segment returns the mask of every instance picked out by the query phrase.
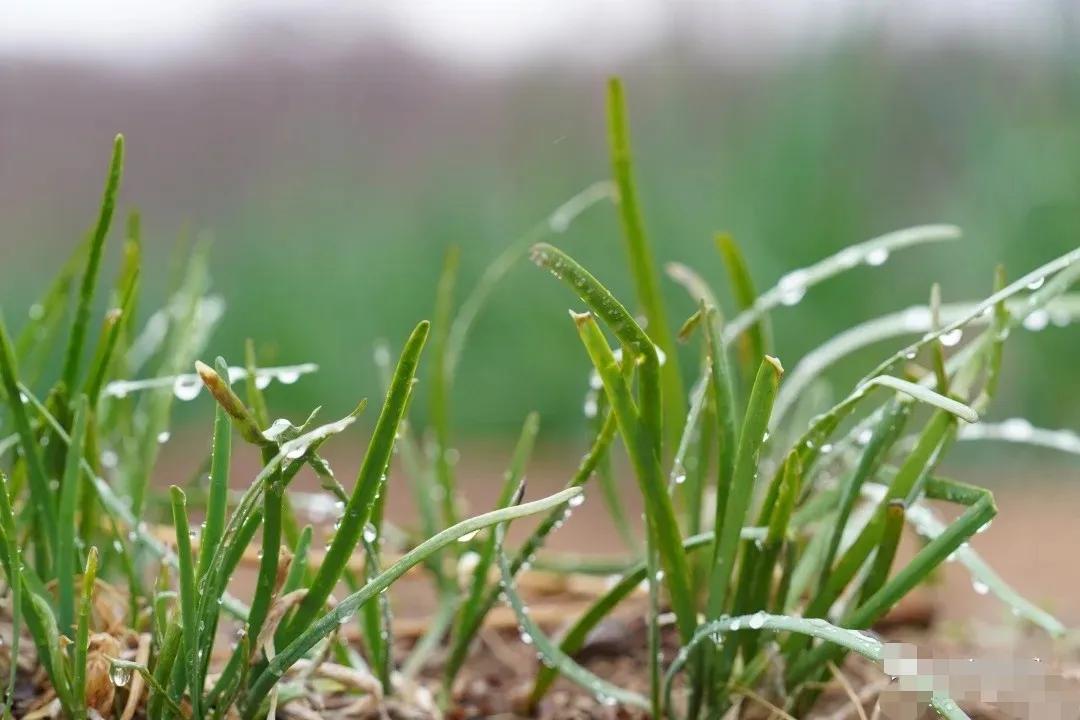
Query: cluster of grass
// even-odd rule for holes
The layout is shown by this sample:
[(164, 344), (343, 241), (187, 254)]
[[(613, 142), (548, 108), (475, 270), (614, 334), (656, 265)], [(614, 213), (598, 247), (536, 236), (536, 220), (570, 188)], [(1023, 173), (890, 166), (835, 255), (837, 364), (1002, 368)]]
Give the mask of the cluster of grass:
[[(769, 311), (797, 303), (812, 286), (853, 268), (883, 264), (891, 252), (958, 236), (952, 226), (924, 226), (881, 236), (784, 276), (776, 287), (758, 294), (738, 245), (729, 235), (716, 237), (738, 314), (726, 323), (707, 280), (681, 264), (666, 267), (698, 308), (679, 328), (662, 306), (659, 276), (637, 201), (621, 85), (611, 81), (609, 107), (613, 181), (589, 187), (504, 251), (460, 304), (456, 302), (457, 250), (448, 251), (436, 290), (432, 323), (418, 323), (394, 362), (389, 347), (375, 349), (385, 393), (354, 484), (344, 486), (321, 453), (323, 444), (350, 426), (366, 405), (334, 422), (271, 420), (263, 390), (273, 381), (291, 382), (307, 368), (259, 368), (251, 346), (241, 366), (195, 362), (220, 311), (207, 292), (205, 249), (194, 250), (166, 305), (137, 329), (140, 230), (137, 215), (127, 223), (123, 262), (94, 350), (87, 353), (94, 297), (121, 177), (123, 142), (118, 137), (98, 221), (13, 341), (0, 321), (3, 422), (15, 432), (0, 442), (6, 468), (0, 500), (0, 559), (11, 597), (13, 657), (25, 630), (65, 716), (84, 719), (95, 706), (88, 669), (99, 577), (128, 588), (126, 627), (151, 638), (143, 656), (108, 656), (112, 681), (130, 702), (144, 691), (148, 717), (260, 718), (328, 686), (309, 682), (313, 667), (334, 662), (365, 681), (337, 690), (381, 696), (401, 691), (443, 646), (441, 703), (452, 704), (454, 685), (486, 616), (502, 598), (542, 662), (527, 701), (535, 709), (559, 674), (585, 687), (605, 703), (626, 703), (660, 716), (719, 716), (751, 688), (782, 688), (776, 700), (797, 715), (809, 708), (831, 667), (852, 651), (880, 661), (882, 645), (865, 631), (951, 556), (967, 566), (979, 592), (993, 592), (1025, 618), (1056, 635), (1064, 628), (997, 577), (966, 544), (997, 512), (989, 492), (939, 476), (934, 470), (964, 424), (976, 423), (996, 391), (1004, 343), (1012, 328), (1039, 313), (1075, 314), (1078, 305), (1066, 292), (1080, 271), (1080, 250), (1061, 257), (1009, 283), (1001, 270), (987, 299), (966, 305), (944, 305), (935, 286), (925, 307), (836, 338), (799, 365), (800, 392), (785, 396), (782, 364), (772, 353)], [(526, 254), (570, 288), (586, 311), (570, 313), (593, 372), (585, 405), (595, 430), (589, 449), (562, 492), (526, 503), (524, 479), (540, 420), (527, 415), (492, 511), (464, 520), (457, 497), (451, 392), (469, 330), (494, 285)], [(627, 539), (628, 556), (617, 581), (555, 641), (536, 626), (515, 585), (550, 535), (584, 499), (583, 487), (596, 478), (600, 495)], [(639, 695), (598, 678), (572, 659), (592, 628), (644, 583), (648, 590), (649, 695)], [(611, 199), (619, 208), (641, 321), (568, 254), (542, 241), (597, 202)], [(204, 387), (217, 403), (210, 450), (192, 482), (161, 497), (150, 483), (174, 398), (192, 399)], [(401, 666), (393, 664), (389, 587), (414, 566), (430, 575), (440, 601), (428, 629)], [(882, 361), (840, 402), (826, 402), (813, 381), (821, 368), (864, 344), (907, 332), (919, 338)], [(304, 467), (314, 471), (339, 515), (324, 555), (311, 552), (314, 528), (301, 524), (288, 486)], [(619, 500), (611, 457), (621, 447), (646, 505), (641, 549)], [(383, 517), (390, 471), (400, 468), (418, 510), (415, 527), (391, 529)], [(264, 466), (237, 494), (229, 489), (233, 436), (257, 448)], [(407, 420), (421, 358), (428, 343), (428, 429), (415, 430)], [(241, 556), (258, 536), (258, 576), (246, 602), (228, 593)], [(54, 344), (75, 295), (59, 377), (39, 396)], [(518, 548), (505, 547), (507, 523), (533, 513), (544, 518)], [(699, 344), (696, 382), (686, 392), (676, 342)], [(895, 552), (907, 521), (926, 541), (908, 563), (898, 566)], [(683, 649), (662, 658), (659, 634), (668, 608)], [(959, 503), (964, 511), (950, 524), (936, 518), (925, 499)], [(345, 644), (338, 629), (356, 617), (363, 651)], [(161, 543), (147, 521), (172, 521), (176, 543)], [(933, 705), (947, 718), (965, 715), (943, 695)], [(13, 665), (4, 698), (10, 713), (19, 677)], [(226, 616), (239, 626), (231, 642), (222, 631)], [(194, 530), (188, 500), (205, 518)], [(364, 556), (362, 573), (349, 560)]]

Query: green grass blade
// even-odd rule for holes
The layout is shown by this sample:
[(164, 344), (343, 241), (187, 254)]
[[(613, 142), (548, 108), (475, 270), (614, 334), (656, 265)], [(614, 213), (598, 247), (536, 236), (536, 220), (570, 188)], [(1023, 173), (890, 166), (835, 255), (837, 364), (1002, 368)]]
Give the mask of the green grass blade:
[[(465, 520), (429, 538), (406, 553), (360, 590), (343, 599), (331, 610), (306, 627), (303, 633), (281, 650), (251, 685), (247, 696), (250, 700), (264, 697), (290, 667), (320, 641), (353, 616), (363, 604), (382, 592), (411, 568), (422, 562), (427, 557), (462, 537), (502, 522), (542, 512), (563, 504), (580, 494), (581, 489), (571, 488), (542, 499), (491, 512)], [(249, 720), (253, 717), (257, 704), (249, 702), (244, 716)]]
[(904, 500), (893, 500), (886, 507), (881, 538), (872, 563), (859, 591), (859, 604), (863, 603), (883, 586), (887, 579), (898, 549), (905, 518), (906, 504)]
[(269, 415), (264, 395), (259, 386), (255, 351), (253, 342), (249, 337), (245, 342), (245, 385), (248, 404), (258, 426), (266, 428), (270, 425)]
[(832, 567), (844, 530), (863, 484), (877, 471), (887, 454), (900, 437), (910, 416), (912, 404), (910, 401), (895, 401), (887, 407), (881, 419), (873, 430), (854, 471), (843, 479), (836, 517), (832, 525), (829, 541), (822, 565), (823, 569), (821, 583), (824, 581)]
[(563, 203), (546, 218), (505, 248), (487, 267), (478, 281), (473, 284), (467, 296), (460, 306), (450, 327), (446, 342), (446, 374), (452, 380), (455, 376), (468, 333), (481, 309), (495, 287), (533, 244), (552, 234), (566, 232), (574, 221), (583, 213), (603, 200), (615, 200), (616, 192), (612, 182), (606, 180), (593, 183)]
[[(666, 489), (654, 439), (660, 436), (648, 431), (649, 421), (643, 412), (639, 416), (618, 363), (595, 319), (591, 314), (573, 316), (580, 336), (593, 364), (601, 378), (633, 465), (640, 490), (645, 500), (646, 518), (649, 527), (650, 547), (655, 547), (659, 555), (680, 631), (688, 637), (696, 623), (696, 615), (690, 581), (689, 566), (681, 547), (681, 535), (671, 498)], [(645, 406), (646, 396), (644, 392), (641, 406)], [(642, 385), (648, 382), (643, 374)]]
[(306, 525), (301, 531), (299, 538), (292, 551), (292, 559), (285, 579), (279, 594), (283, 596), (301, 587), (307, 573), (307, 557), (313, 537), (313, 529), (312, 525)]
[(92, 360), (85, 384), (85, 392), (90, 402), (90, 407), (95, 407), (109, 371), (113, 364), (118, 343), (124, 327), (128, 324), (128, 315), (133, 311), (138, 283), (138, 268), (136, 268), (126, 280), (127, 284), (121, 287), (120, 306), (107, 313), (98, 350)]
[(18, 382), (18, 371), (5, 323), (0, 316), (0, 375), (7, 397), (13, 423), (20, 440), (20, 446), (26, 466), (31, 501), (38, 522), (33, 523), (35, 541), (47, 552), (52, 546), (53, 539), (57, 536), (58, 526), (55, 507), (46, 475), (40, 446), (35, 438), (22, 400), (23, 395)]
[(730, 489), (722, 518), (718, 514), (714, 531), (718, 538), (710, 572), (707, 617), (718, 618), (726, 605), (731, 581), (734, 574), (736, 555), (739, 546), (740, 532), (748, 512), (757, 470), (757, 463), (767, 430), (771, 409), (783, 371), (779, 361), (768, 355), (761, 361), (748, 403), (736, 453)]
[[(536, 554), (548, 536), (565, 522), (571, 512), (571, 503), (567, 502), (551, 511), (526, 540), (514, 556), (510, 566), (512, 575), (516, 577), (518, 572), (535, 562)], [(611, 413), (606, 413), (606, 417), (591, 447), (582, 459), (572, 478), (567, 484), (566, 489), (583, 486), (598, 468), (601, 462), (609, 456), (609, 449), (616, 431), (615, 419)], [(474, 636), (486, 615), (497, 602), (500, 590), (497, 585), (489, 588), (480, 611), (474, 614), (471, 625), (463, 625), (463, 634)]]
[[(714, 241), (723, 259), (736, 305), (739, 310), (740, 325), (734, 328), (727, 326), (722, 338), (726, 346), (740, 338), (738, 349), (739, 367), (747, 392), (752, 388), (751, 381), (758, 359), (772, 352), (772, 331), (767, 308), (757, 309), (758, 294), (743, 253), (732, 235), (725, 233), (715, 235)], [(717, 306), (714, 300), (711, 305)]]
[[(883, 662), (883, 646), (880, 641), (863, 633), (836, 626), (819, 619), (809, 619), (761, 613), (745, 616), (725, 618), (704, 624), (697, 629), (692, 640), (680, 650), (665, 677), (665, 697), (669, 700), (666, 704), (670, 708), (670, 694), (674, 679), (693, 655), (693, 649), (706, 642), (715, 642), (714, 638), (748, 627), (765, 631), (798, 633), (830, 643), (844, 651), (854, 651), (876, 663)], [(950, 698), (936, 694), (931, 698), (931, 704), (945, 720), (970, 720)]]
[(200, 582), (208, 571), (211, 560), (217, 551), (223, 534), (227, 510), (231, 457), (232, 430), (228, 414), (219, 404), (215, 409), (215, 417), (211, 453), (211, 464), (206, 516), (200, 539), (198, 577)]
[[(18, 544), (14, 516), (12, 509), (8, 477), (0, 470), (0, 529), (3, 535), (3, 561), (4, 569), (11, 591), (12, 634), (11, 649), (11, 657), (19, 657), (19, 648), (22, 632), (22, 620), (23, 586), (18, 569), (22, 564), (21, 552)], [(12, 661), (4, 698), (3, 712), (6, 717), (15, 699), (14, 692), (18, 674), (18, 664)]]
[(55, 562), (58, 593), (57, 623), (65, 634), (71, 633), (75, 620), (75, 578), (76, 549), (75, 545), (76, 523), (76, 512), (79, 502), (78, 496), (80, 487), (80, 462), (83, 458), (89, 408), (86, 396), (80, 396), (77, 402), (70, 440), (68, 444), (60, 491), (58, 531), (54, 541), (57, 553)]
[[(535, 647), (544, 664), (556, 669), (560, 675), (590, 691), (603, 705), (608, 706), (620, 703), (646, 710), (651, 708), (649, 700), (634, 692), (626, 690), (600, 678), (584, 668), (563, 652), (559, 648), (530, 617), (523, 601), (516, 590), (508, 559), (500, 547), (498, 551), (498, 562), (502, 577), (502, 586), (508, 602), (516, 617), (520, 628), (522, 641)], [(501, 524), (497, 529), (498, 545), (501, 547), (506, 528)]]
[(677, 441), (677, 429), (684, 413), (683, 388), (673, 338), (664, 309), (656, 263), (645, 232), (634, 180), (629, 126), (623, 89), (620, 78), (609, 78), (607, 100), (609, 144), (614, 178), (618, 191), (618, 205), (626, 248), (638, 301), (647, 319), (650, 335), (656, 339), (656, 343), (670, 360), (661, 369), (662, 386), (666, 399), (666, 417), (670, 443)]
[[(491, 533), (480, 544), (472, 574), (472, 581), (461, 604), (443, 674), (443, 691), (448, 695), (457, 673), (464, 662), (475, 635), (488, 609), (484, 602), (490, 569), (494, 563), (497, 550), (495, 534)], [(532, 453), (539, 427), (539, 415), (534, 412), (527, 416), (508, 468), (504, 475), (503, 484), (497, 502), (497, 508), (503, 508), (509, 505), (524, 476), (526, 466)]]
[(457, 278), (461, 249), (455, 245), (448, 248), (437, 286), (434, 314), (434, 331), (432, 335), (432, 353), (434, 358), (429, 406), (434, 441), (433, 464), (441, 498), (442, 520), (445, 525), (452, 525), (457, 521), (456, 493), (453, 465), (450, 459), (450, 393), (451, 381), (448, 368), (447, 342), (452, 314), (454, 288)]
[[(182, 645), (183, 628), (179, 620), (174, 620), (169, 625), (157, 654), (153, 672), (148, 682), (149, 694), (147, 705), (147, 717), (154, 718), (164, 717), (162, 706), (167, 704), (171, 708), (175, 707), (175, 703), (170, 697), (165, 687), (171, 675)], [(176, 713), (176, 717), (183, 717), (182, 713)]]
[[(559, 645), (559, 650), (563, 655), (571, 656), (583, 646), (590, 632), (606, 617), (612, 612), (617, 605), (639, 588), (647, 576), (647, 567), (645, 562), (641, 561), (626, 570), (622, 576), (563, 632)], [(555, 667), (543, 665), (538, 669), (529, 697), (528, 708), (535, 710), (541, 699), (558, 676), (559, 672)], [(686, 538), (683, 544), (683, 551), (689, 553), (711, 546), (714, 540), (712, 531)]]
[(74, 656), (72, 667), (73, 708), (76, 720), (87, 720), (86, 694), (86, 672), (89, 641), (89, 628), (93, 602), (93, 593), (98, 567), (98, 550), (92, 546), (88, 553), (82, 580), (82, 590), (77, 630), (74, 645)]
[(735, 317), (728, 323), (725, 334), (725, 344), (729, 343), (768, 311), (782, 305), (797, 302), (808, 289), (840, 273), (864, 264), (871, 266), (881, 265), (895, 251), (932, 242), (955, 240), (961, 236), (961, 230), (953, 225), (939, 224), (912, 227), (896, 231), (850, 246), (810, 266), (790, 271), (774, 286), (755, 299), (752, 306)]
[(82, 278), (72, 328), (69, 336), (61, 378), (65, 386), (70, 389), (77, 387), (79, 367), (88, 327), (93, 297), (98, 277), (105, 241), (111, 222), (122, 173), (124, 150), (124, 139), (122, 135), (117, 135), (114, 141), (113, 150), (99, 214), (90, 245), (87, 262)]
[(193, 718), (202, 718), (202, 661), (204, 650), (199, 643), (197, 604), (197, 591), (195, 577), (195, 566), (191, 548), (186, 500), (183, 490), (174, 485), (170, 487), (173, 519), (175, 529), (179, 564), (181, 618), (183, 625), (183, 648), (189, 686)]
[(425, 320), (415, 328), (402, 353), (351, 496), (346, 506), (342, 520), (324, 560), (305, 598), (299, 605), (293, 619), (284, 631), (283, 640), (286, 645), (298, 638), (313, 621), (332, 591), (358, 542), (370, 515), (372, 505), (381, 486), (401, 420), (408, 402), (419, 357), (428, 333), (429, 324)]
[(31, 383), (36, 382), (37, 376), (46, 366), (49, 351), (54, 349), (56, 344), (56, 334), (61, 325), (67, 310), (72, 288), (88, 253), (90, 237), (79, 243), (65, 262), (45, 293), (31, 307), (28, 321), (19, 332), (14, 342), (14, 355), (18, 363), (25, 368), (23, 379)]

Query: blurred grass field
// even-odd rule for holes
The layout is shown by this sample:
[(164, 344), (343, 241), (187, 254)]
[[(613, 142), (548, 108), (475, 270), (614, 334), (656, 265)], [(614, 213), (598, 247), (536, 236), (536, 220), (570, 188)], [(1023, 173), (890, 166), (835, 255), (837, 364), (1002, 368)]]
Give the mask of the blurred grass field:
[[(114, 131), (128, 135), (130, 159), (120, 207), (144, 212), (147, 308), (163, 296), (176, 243), (213, 236), (213, 285), (228, 307), (210, 350), (239, 362), (245, 337), (254, 338), (266, 363), (318, 362), (321, 372), (272, 394), (276, 415), (339, 397), (329, 416), (344, 413), (357, 394), (378, 395), (372, 353), (374, 339), (386, 337), (397, 347), (418, 319), (430, 316), (442, 256), (453, 243), (462, 248), (458, 300), (496, 254), (566, 199), (609, 172), (604, 132), (602, 71), (572, 66), (535, 68), (508, 75), (472, 77), (386, 48), (301, 63), (285, 57), (237, 55), (185, 66), (118, 71), (30, 60), (11, 63), (0, 76), (0, 116), (3, 309), (14, 328), (59, 260), (92, 223), (100, 175)], [(672, 50), (619, 67), (626, 80), (645, 220), (659, 260), (689, 262), (723, 288), (721, 262), (711, 243), (714, 231), (729, 230), (741, 241), (761, 290), (787, 272), (862, 239), (910, 225), (952, 221), (965, 229), (963, 241), (911, 251), (890, 260), (890, 272), (865, 267), (809, 294), (801, 304), (773, 315), (780, 357), (790, 368), (801, 355), (846, 326), (926, 300), (931, 282), (941, 281), (946, 302), (985, 296), (998, 260), (1015, 274), (1075, 247), (1080, 231), (1080, 86), (1075, 53), (1061, 47), (1035, 52), (970, 47), (891, 48), (869, 34), (820, 50), (735, 69)], [(565, 312), (568, 299), (524, 260), (498, 289), (474, 328), (460, 370), (452, 409), (461, 432), (474, 439), (514, 434), (528, 409), (541, 412), (545, 433), (567, 435), (579, 430), (587, 361)], [(1009, 347), (997, 416), (1021, 414), (1044, 426), (1075, 426), (1080, 414), (1071, 402), (1076, 336), (1049, 328)], [(630, 282), (613, 207), (602, 203), (580, 218), (560, 241), (621, 296), (629, 296)], [(832, 376), (849, 384), (882, 349), (847, 360)], [(667, 303), (690, 314), (693, 308), (674, 284), (664, 281)], [(180, 408), (181, 417), (210, 417), (208, 399)]]

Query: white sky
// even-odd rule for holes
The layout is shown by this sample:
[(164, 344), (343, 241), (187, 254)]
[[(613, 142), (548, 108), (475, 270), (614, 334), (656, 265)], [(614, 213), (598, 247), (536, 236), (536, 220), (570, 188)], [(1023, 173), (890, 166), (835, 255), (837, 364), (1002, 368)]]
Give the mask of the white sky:
[(324, 41), (327, 47), (358, 42), (373, 32), (390, 33), (428, 53), (469, 63), (512, 64), (554, 52), (572, 57), (602, 57), (648, 45), (677, 27), (707, 45), (751, 53), (829, 36), (855, 21), (884, 22), (917, 44), (922, 38), (939, 39), (959, 32), (1011, 43), (1029, 41), (1060, 30), (1061, 14), (1072, 0), (904, 0), (868, 3), (851, 0), (457, 0), (194, 0), (163, 2), (142, 0), (0, 0), (0, 54), (94, 59), (109, 62), (168, 60), (187, 57), (228, 42), (252, 18), (269, 19)]

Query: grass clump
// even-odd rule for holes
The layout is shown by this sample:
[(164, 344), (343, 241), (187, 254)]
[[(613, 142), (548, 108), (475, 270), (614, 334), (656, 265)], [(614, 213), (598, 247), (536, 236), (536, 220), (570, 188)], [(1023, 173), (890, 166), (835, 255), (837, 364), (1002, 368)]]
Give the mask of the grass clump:
[[(1065, 628), (998, 577), (966, 543), (997, 513), (990, 492), (939, 476), (936, 469), (954, 441), (1008, 436), (970, 433), (996, 393), (1005, 339), (1036, 313), (1078, 314), (1080, 305), (1066, 292), (1080, 273), (1080, 250), (1062, 256), (1008, 284), (999, 270), (992, 294), (978, 303), (943, 305), (936, 287), (928, 305), (851, 329), (796, 364), (794, 392), (773, 346), (769, 312), (798, 303), (813, 286), (849, 269), (883, 264), (892, 251), (958, 237), (952, 225), (921, 226), (876, 238), (789, 274), (760, 295), (736, 241), (717, 235), (736, 314), (726, 323), (718, 295), (696, 271), (673, 262), (666, 270), (690, 295), (678, 339), (695, 348), (697, 378), (684, 398), (681, 354), (659, 291), (660, 276), (636, 194), (622, 88), (616, 80), (608, 88), (614, 181), (593, 184), (507, 248), (458, 304), (458, 252), (450, 248), (435, 293), (434, 324), (418, 322), (394, 362), (386, 345), (376, 347), (384, 394), (355, 482), (345, 487), (321, 452), (325, 443), (350, 429), (366, 405), (330, 423), (272, 419), (264, 392), (273, 381), (293, 382), (311, 366), (259, 368), (250, 342), (242, 366), (197, 362), (220, 312), (220, 301), (209, 294), (205, 247), (191, 252), (166, 306), (137, 326), (140, 226), (134, 213), (127, 224), (123, 260), (87, 371), (82, 370), (102, 261), (121, 180), (123, 141), (118, 137), (96, 228), (75, 251), (14, 342), (0, 319), (3, 416), (0, 560), (8, 590), (13, 659), (25, 636), (48, 679), (38, 687), (10, 661), (3, 706), (17, 715), (37, 708), (14, 706), (18, 696), (73, 719), (99, 715), (252, 719), (289, 707), (325, 708), (328, 695), (379, 702), (395, 694), (421, 705), (414, 682), (425, 667), (439, 660), (439, 703), (448, 706), (486, 616), (502, 597), (542, 662), (525, 703), (535, 711), (558, 675), (591, 691), (602, 704), (627, 704), (660, 716), (720, 716), (748, 689), (800, 716), (809, 710), (831, 669), (851, 651), (879, 662), (882, 644), (865, 632), (948, 558), (957, 556), (977, 584), (1053, 635)], [(592, 376), (585, 412), (592, 417), (590, 446), (562, 492), (526, 502), (524, 479), (541, 422), (529, 413), (490, 511), (465, 519), (456, 486), (451, 391), (472, 324), (492, 289), (524, 254), (564, 283), (585, 308), (570, 313)], [(593, 476), (628, 545), (620, 577), (556, 640), (531, 617), (516, 581), (584, 496)], [(648, 696), (601, 679), (574, 659), (589, 633), (644, 582), (648, 591)], [(587, 269), (544, 239), (565, 232), (576, 216), (605, 199), (618, 204), (642, 322)], [(216, 403), (210, 448), (195, 480), (161, 494), (150, 482), (174, 400), (191, 401), (205, 388)], [(427, 632), (396, 666), (388, 588), (414, 567), (429, 575), (439, 602)], [(823, 403), (814, 388), (823, 370), (865, 344), (907, 333), (920, 338), (883, 361), (838, 402)], [(338, 519), (324, 555), (312, 553), (316, 528), (301, 525), (291, 484), (305, 467), (315, 474)], [(645, 505), (642, 547), (627, 523), (611, 463), (624, 450)], [(81, 270), (61, 373), (51, 386), (42, 382), (51, 360), (35, 340), (56, 337)], [(395, 528), (385, 517), (386, 497), (402, 471), (419, 513), (414, 527)], [(413, 427), (409, 412), (430, 335), (429, 428)], [(234, 434), (258, 451), (263, 465), (253, 479), (231, 477)], [(261, 550), (254, 586), (236, 598), (233, 576), (255, 537)], [(536, 513), (541, 521), (517, 548), (506, 547), (506, 523)], [(911, 561), (899, 566), (896, 549), (906, 523), (925, 539)], [(661, 656), (661, 618), (670, 609), (681, 649), (672, 657)], [(949, 524), (934, 516), (927, 499), (959, 504), (963, 512)], [(952, 699), (935, 696), (932, 705), (946, 718), (966, 717)], [(362, 640), (359, 653), (340, 630), (354, 620)], [(174, 536), (164, 543), (150, 523), (171, 524)], [(585, 569), (564, 561), (561, 573)]]

